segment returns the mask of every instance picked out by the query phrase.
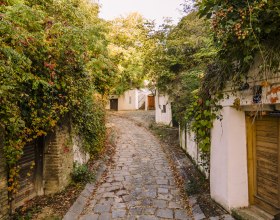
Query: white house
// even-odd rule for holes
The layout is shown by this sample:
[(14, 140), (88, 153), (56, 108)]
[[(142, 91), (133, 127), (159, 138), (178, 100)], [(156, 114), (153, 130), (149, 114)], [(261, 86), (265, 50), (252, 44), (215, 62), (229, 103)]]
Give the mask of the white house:
[(171, 102), (168, 95), (166, 94), (161, 94), (158, 89), (156, 92), (155, 101), (156, 117), (156, 123), (159, 123), (167, 125), (172, 126), (172, 115)]
[(125, 91), (122, 95), (110, 95), (109, 98), (108, 102), (105, 109), (118, 110), (116, 111), (133, 110), (143, 109), (148, 110), (149, 108), (149, 100), (152, 100), (148, 97), (154, 97), (151, 91), (145, 88), (141, 89), (133, 89)]
[[(266, 76), (266, 78), (260, 77), (258, 65), (256, 64), (250, 69), (248, 81), (244, 82), (243, 91), (235, 91), (229, 86), (223, 91), (228, 97), (220, 102), (223, 107), (221, 112), (223, 120), (215, 120), (211, 133), (210, 179), (211, 197), (229, 211), (239, 208), (246, 207), (253, 205), (273, 216), (280, 213), (280, 106), (280, 77), (277, 75)], [(192, 134), (188, 134), (183, 127), (180, 135), (181, 145), (196, 161), (199, 161), (199, 152)], [(240, 102), (240, 106), (235, 104)]]

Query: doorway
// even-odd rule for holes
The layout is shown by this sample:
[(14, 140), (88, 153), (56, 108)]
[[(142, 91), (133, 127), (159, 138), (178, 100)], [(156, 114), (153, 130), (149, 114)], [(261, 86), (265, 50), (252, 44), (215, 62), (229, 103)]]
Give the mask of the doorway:
[(248, 116), (246, 117), (247, 135), (248, 165), (249, 189), (249, 196), (250, 204), (258, 207), (273, 215), (280, 213), (280, 165), (279, 167), (280, 157), (279, 145), (280, 141), (280, 117), (264, 116), (253, 118)]
[(148, 96), (148, 110), (155, 110), (155, 96)]
[(118, 99), (110, 99), (110, 110), (113, 110), (118, 111)]
[(43, 136), (25, 145), (23, 149), (23, 154), (19, 161), (18, 160), (18, 165), (20, 168), (18, 181), (19, 183), (18, 193), (14, 195), (12, 203), (12, 210), (22, 205), (27, 201), (33, 198), (38, 195), (43, 195), (43, 158), (44, 140)]

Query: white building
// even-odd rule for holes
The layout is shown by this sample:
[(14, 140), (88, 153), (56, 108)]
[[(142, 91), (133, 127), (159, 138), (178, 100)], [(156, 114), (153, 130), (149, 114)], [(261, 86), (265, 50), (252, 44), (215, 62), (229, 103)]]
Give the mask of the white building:
[[(220, 101), (223, 108), (221, 112), (223, 119), (214, 121), (213, 127), (211, 133), (210, 179), (211, 197), (229, 211), (239, 208), (246, 207), (253, 205), (262, 210), (272, 215), (280, 214), (280, 111), (280, 77), (275, 75), (264, 79), (259, 78), (259, 70), (257, 64), (250, 70), (248, 82), (244, 82), (244, 91), (233, 91), (229, 86), (224, 93), (230, 97)], [(185, 132), (183, 127), (180, 134), (181, 145), (196, 161), (200, 161), (198, 149), (192, 134)], [(237, 111), (236, 104), (240, 102), (240, 107)]]
[(110, 96), (107, 104), (106, 109), (117, 110), (117, 111), (134, 110), (143, 109), (148, 110), (149, 108), (149, 100), (152, 100), (148, 97), (154, 97), (151, 91), (147, 89), (133, 89), (125, 91), (122, 95), (112, 95)]
[(168, 95), (164, 94), (161, 94), (157, 89), (155, 99), (156, 119), (156, 123), (172, 126), (172, 115), (171, 102)]

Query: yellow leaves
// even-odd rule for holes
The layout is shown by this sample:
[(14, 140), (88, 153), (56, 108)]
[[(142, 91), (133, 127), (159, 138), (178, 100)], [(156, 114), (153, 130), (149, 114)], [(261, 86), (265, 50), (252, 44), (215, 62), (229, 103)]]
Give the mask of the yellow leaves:
[(37, 135), (38, 137), (47, 135), (47, 133), (45, 131), (41, 130), (40, 129), (37, 133)]
[(57, 121), (55, 120), (50, 120), (49, 124), (50, 124), (51, 127), (54, 127), (56, 125)]
[(6, 189), (10, 192), (13, 191), (14, 188), (13, 187), (9, 187)]

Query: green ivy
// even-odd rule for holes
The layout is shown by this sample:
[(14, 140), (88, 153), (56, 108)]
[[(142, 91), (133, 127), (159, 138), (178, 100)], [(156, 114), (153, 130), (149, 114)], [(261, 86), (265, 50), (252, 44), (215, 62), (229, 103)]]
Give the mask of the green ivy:
[(195, 96), (195, 100), (192, 104), (187, 110), (186, 118), (185, 118), (189, 125), (189, 129), (195, 133), (195, 139), (197, 143), (199, 148), (204, 155), (205, 159), (209, 159), (211, 143), (211, 128), (212, 130), (214, 120), (222, 120), (220, 113), (221, 108), (223, 107), (217, 104), (222, 97), (221, 95), (215, 97), (208, 95), (208, 97), (204, 99), (201, 98), (202, 95)]
[(72, 115), (73, 122), (76, 129), (82, 137), (85, 148), (91, 153), (97, 151), (104, 141), (105, 132), (104, 123), (104, 105), (99, 105), (100, 101), (93, 97), (98, 93), (103, 95), (108, 93), (110, 85), (114, 84), (115, 66), (110, 60), (107, 48), (108, 43), (106, 39), (107, 30), (103, 20), (98, 18), (98, 6), (87, 0), (51, 0), (9, 1), (5, 0), (0, 3), (0, 120), (0, 126), (4, 128), (5, 142), (5, 154), (9, 172), (9, 191), (16, 194), (18, 185), (17, 181), (19, 168), (17, 163), (23, 153), (22, 149), (25, 144), (51, 131), (66, 114)]
[(218, 92), (222, 90), (227, 82), (230, 81), (239, 87), (242, 81), (247, 77), (249, 69), (256, 60), (256, 56), (260, 55), (260, 60), (259, 64), (261, 68), (258, 78), (266, 80), (269, 73), (275, 73), (279, 71), (280, 57), (278, 40), (280, 32), (280, 3), (276, 0), (267, 0), (223, 1), (203, 0), (198, 2), (199, 13), (211, 22), (214, 35), (213, 39), (216, 45), (218, 52), (216, 59), (209, 67), (207, 71), (204, 87), (211, 90), (212, 93)]

